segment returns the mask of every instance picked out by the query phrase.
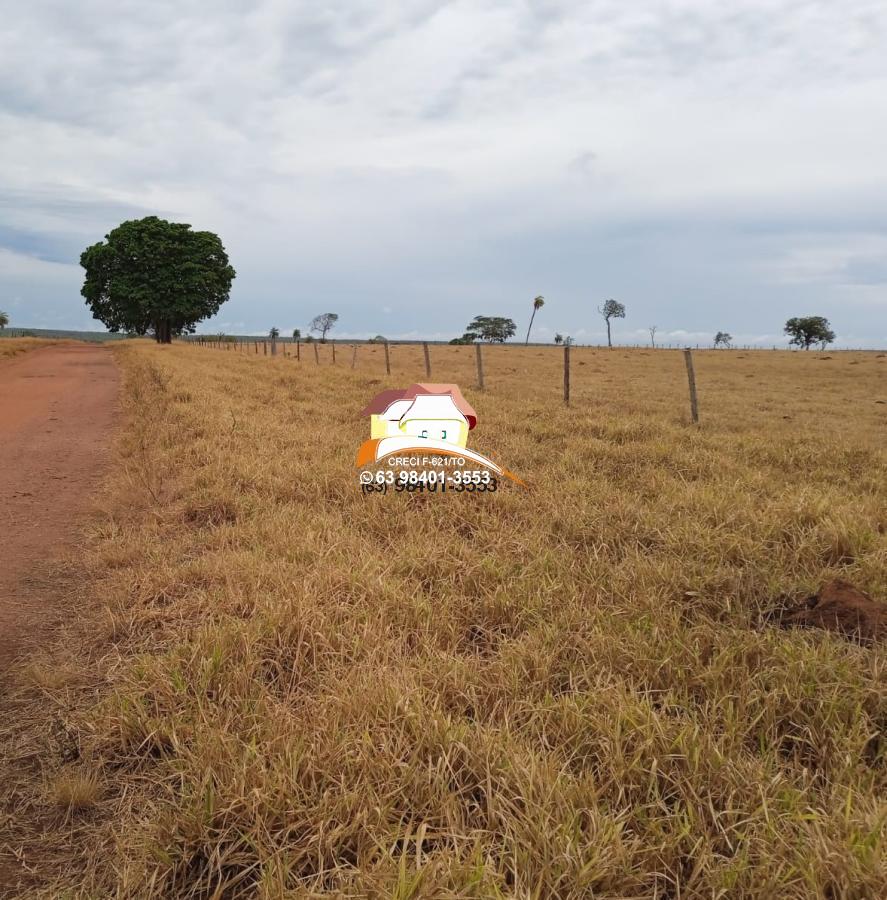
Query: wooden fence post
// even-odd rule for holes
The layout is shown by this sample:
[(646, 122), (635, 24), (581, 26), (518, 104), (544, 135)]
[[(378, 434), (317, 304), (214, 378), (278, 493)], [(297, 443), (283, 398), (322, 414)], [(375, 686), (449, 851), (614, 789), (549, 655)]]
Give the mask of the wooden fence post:
[(689, 385), (691, 412), (691, 417), (694, 424), (698, 424), (699, 420), (697, 392), (694, 367), (691, 348), (685, 348), (684, 353)]
[(570, 345), (565, 343), (564, 350), (564, 383), (563, 387), (564, 393), (564, 404), (569, 407), (570, 401)]
[(330, 344), (331, 344), (332, 354), (332, 365), (335, 365), (336, 361), (335, 341), (331, 341)]
[(255, 345), (255, 354), (258, 355), (258, 343), (256, 340)]
[(297, 351), (297, 361), (300, 361), (300, 341), (298, 340), (296, 341)]
[(319, 364), (319, 353), (317, 340), (313, 342), (315, 361), (318, 366)]
[(263, 340), (262, 345), (263, 343), (263, 355), (267, 357), (268, 351), (267, 342)]
[(431, 367), (429, 347), (428, 342), (423, 342), (423, 347), (425, 367), (426, 376), (429, 380), (431, 377)]
[(484, 373), (482, 356), (481, 343), (475, 344), (476, 352), (476, 366), (477, 370), (478, 386), (480, 390), (485, 390)]
[(385, 342), (384, 347), (385, 360), (386, 368), (386, 374), (389, 375), (391, 374), (390, 362), (389, 351), (389, 347), (388, 342)]
[(272, 356), (276, 356), (277, 350), (277, 346), (276, 339), (272, 338), (270, 344), (271, 342), (271, 354)]
[(356, 365), (357, 349), (356, 343), (353, 347), (353, 351), (351, 365), (351, 370), (355, 369)]

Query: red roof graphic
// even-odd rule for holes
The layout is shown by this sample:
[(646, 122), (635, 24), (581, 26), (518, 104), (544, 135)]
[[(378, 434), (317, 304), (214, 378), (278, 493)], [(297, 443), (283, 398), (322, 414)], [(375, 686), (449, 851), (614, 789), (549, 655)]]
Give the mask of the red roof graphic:
[(432, 383), (414, 383), (404, 390), (391, 389), (380, 392), (362, 411), (360, 415), (365, 416), (384, 413), (392, 403), (398, 400), (411, 400), (421, 395), (450, 395), (456, 406), (468, 421), (469, 429), (476, 427), (477, 415), (475, 411), (462, 395), (458, 386), (454, 384)]

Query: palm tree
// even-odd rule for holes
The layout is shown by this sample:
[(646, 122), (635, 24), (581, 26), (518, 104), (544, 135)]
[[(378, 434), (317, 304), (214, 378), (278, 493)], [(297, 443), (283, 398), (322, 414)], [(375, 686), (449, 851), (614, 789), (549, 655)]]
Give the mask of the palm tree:
[(533, 309), (525, 343), (525, 347), (528, 343), (531, 329), (536, 312), (544, 305), (545, 301), (543, 296), (539, 295), (535, 297), (533, 304)]
[(5, 329), (9, 322), (9, 317), (7, 313), (3, 311), (0, 311), (0, 330)]

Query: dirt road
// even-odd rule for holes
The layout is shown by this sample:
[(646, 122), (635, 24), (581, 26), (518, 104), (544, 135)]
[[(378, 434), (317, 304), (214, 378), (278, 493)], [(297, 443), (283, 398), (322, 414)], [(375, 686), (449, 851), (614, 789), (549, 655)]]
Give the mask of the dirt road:
[(110, 349), (97, 345), (71, 343), (39, 349), (0, 364), (0, 692), (5, 669), (29, 644), (40, 639), (41, 631), (54, 618), (53, 599), (41, 585), (40, 574), (46, 563), (75, 545), (79, 527), (91, 505), (92, 493), (109, 460), (111, 432), (117, 403), (118, 383), (117, 368)]

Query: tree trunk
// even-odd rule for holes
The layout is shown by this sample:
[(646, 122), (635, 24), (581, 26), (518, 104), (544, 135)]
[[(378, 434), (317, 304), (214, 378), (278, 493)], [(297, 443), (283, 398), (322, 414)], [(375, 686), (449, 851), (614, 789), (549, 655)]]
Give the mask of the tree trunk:
[(612, 348), (611, 336), (610, 319), (606, 318), (605, 320), (607, 328), (608, 347)]
[(530, 321), (525, 342), (525, 346), (529, 345), (528, 344), (530, 334), (535, 315), (536, 309), (535, 304), (533, 310), (531, 317), (531, 321)]
[(169, 320), (159, 320), (155, 325), (155, 338), (158, 343), (168, 344), (171, 343), (171, 326)]

